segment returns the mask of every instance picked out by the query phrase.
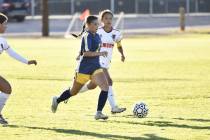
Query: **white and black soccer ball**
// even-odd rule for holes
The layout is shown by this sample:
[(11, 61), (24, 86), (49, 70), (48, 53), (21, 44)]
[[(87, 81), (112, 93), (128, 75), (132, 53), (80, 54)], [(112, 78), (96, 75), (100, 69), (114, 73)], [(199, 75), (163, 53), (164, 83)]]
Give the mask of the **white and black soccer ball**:
[(134, 116), (139, 118), (143, 118), (147, 116), (149, 110), (147, 105), (143, 102), (138, 102), (140, 103), (136, 103), (134, 106), (133, 110), (133, 114)]

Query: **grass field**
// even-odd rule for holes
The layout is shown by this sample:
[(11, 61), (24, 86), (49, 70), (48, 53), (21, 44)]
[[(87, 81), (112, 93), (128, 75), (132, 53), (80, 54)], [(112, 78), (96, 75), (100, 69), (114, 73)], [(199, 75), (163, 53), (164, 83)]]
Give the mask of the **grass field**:
[[(94, 118), (98, 96), (99, 89), (82, 94), (72, 98), (68, 104), (61, 104), (57, 113), (53, 115), (50, 110), (51, 98), (54, 95), (58, 95), (64, 89), (71, 85), (75, 67), (75, 60), (80, 44), (80, 40), (71, 40), (50, 38), (50, 39), (17, 39), (12, 38), (8, 39), (9, 44), (20, 53), (33, 59), (37, 58), (39, 66), (27, 66), (13, 60), (5, 54), (1, 55), (0, 68), (0, 74), (9, 80), (13, 87), (13, 94), (9, 100), (4, 111), (4, 116), (9, 119), (10, 125), (6, 127), (0, 127), (0, 140), (73, 140), (77, 139), (88, 140), (88, 139), (121, 140), (138, 139), (153, 140), (157, 139), (164, 140), (172, 139), (183, 140), (210, 140), (210, 35), (206, 34), (187, 34), (185, 35), (151, 36), (124, 39), (123, 44), (127, 58), (125, 63), (120, 63), (120, 56), (116, 48), (110, 71), (114, 81), (114, 87), (117, 98), (118, 104), (127, 107), (127, 112), (115, 115), (111, 115), (109, 105), (107, 104), (104, 111), (109, 115), (110, 119), (106, 121), (95, 121)], [(143, 101), (147, 103), (150, 110), (147, 118), (140, 119), (132, 117), (132, 107), (134, 103), (139, 101)]]

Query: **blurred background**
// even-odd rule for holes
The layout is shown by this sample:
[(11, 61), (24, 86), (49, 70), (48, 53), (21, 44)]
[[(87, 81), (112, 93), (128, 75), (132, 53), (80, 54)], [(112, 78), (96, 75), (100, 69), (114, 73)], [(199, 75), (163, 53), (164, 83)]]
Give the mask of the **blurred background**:
[[(166, 33), (179, 30), (180, 24), (184, 24), (188, 29), (206, 28), (210, 28), (210, 0), (0, 0), (1, 7), (0, 10), (4, 13), (9, 16), (10, 20), (8, 28), (7, 35), (14, 36), (41, 35), (44, 31), (46, 36), (51, 35), (67, 36), (69, 32), (79, 32), (83, 21), (83, 19), (79, 18), (83, 12), (88, 10), (89, 14), (98, 14), (101, 10), (108, 9), (112, 10), (116, 14), (114, 19), (115, 27), (123, 31), (125, 35), (134, 35), (144, 33)], [(184, 23), (180, 23), (180, 7), (184, 8), (184, 19), (182, 19)]]

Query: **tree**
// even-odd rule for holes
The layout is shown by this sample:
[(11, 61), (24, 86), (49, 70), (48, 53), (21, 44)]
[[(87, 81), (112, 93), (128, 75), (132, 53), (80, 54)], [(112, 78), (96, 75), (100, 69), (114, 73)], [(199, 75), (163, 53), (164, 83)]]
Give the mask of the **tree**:
[(42, 36), (46, 36), (45, 37), (49, 36), (49, 17), (48, 4), (48, 0), (41, 0), (42, 2)]

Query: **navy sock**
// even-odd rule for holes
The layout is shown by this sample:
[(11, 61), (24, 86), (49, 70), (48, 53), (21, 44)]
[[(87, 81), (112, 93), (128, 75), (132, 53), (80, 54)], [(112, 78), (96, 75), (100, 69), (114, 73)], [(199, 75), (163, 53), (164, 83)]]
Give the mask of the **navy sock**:
[(101, 91), (100, 96), (99, 94), (98, 104), (97, 111), (102, 111), (104, 107), (107, 100), (108, 95), (108, 91)]
[(68, 99), (71, 97), (70, 90), (70, 89), (66, 90), (60, 95), (60, 96), (57, 100), (58, 104), (59, 103)]

